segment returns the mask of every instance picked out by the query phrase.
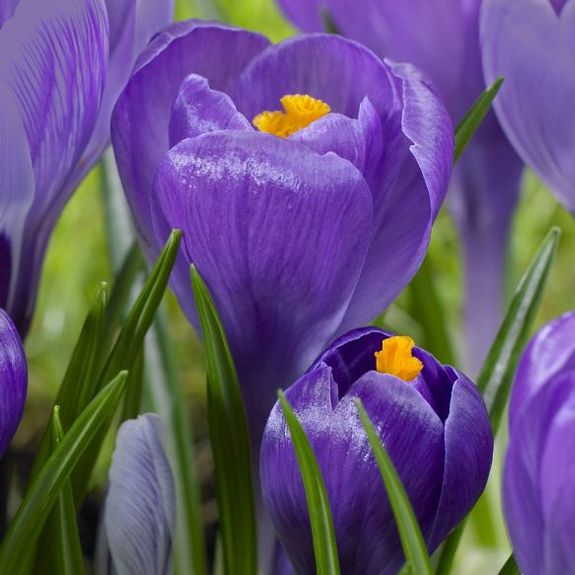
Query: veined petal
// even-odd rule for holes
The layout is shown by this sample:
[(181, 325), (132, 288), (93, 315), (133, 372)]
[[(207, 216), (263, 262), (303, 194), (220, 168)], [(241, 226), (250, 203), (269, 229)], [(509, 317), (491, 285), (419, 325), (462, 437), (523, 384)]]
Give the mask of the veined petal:
[(230, 97), (225, 93), (210, 89), (207, 79), (195, 74), (191, 74), (183, 80), (174, 103), (170, 119), (169, 131), (171, 147), (187, 138), (192, 138), (203, 133), (220, 130), (252, 130), (251, 125), (245, 117), (239, 113)]
[(180, 143), (168, 153), (158, 169), (153, 192), (152, 207), (157, 226), (157, 243), (162, 244), (170, 228), (183, 229), (183, 259), (175, 270), (174, 286), (182, 306), (194, 322), (193, 304), (189, 280), (189, 263), (194, 262), (211, 291), (223, 320), (243, 387), (245, 401), (257, 436), (274, 401), (276, 388), (291, 384), (328, 341), (339, 323), (351, 296), (369, 243), (372, 212), (371, 194), (363, 177), (353, 165), (332, 154), (319, 156), (300, 144), (251, 131), (209, 133)]
[(575, 123), (564, 121), (575, 99), (575, 54), (573, 50), (574, 24), (569, 31), (563, 20), (575, 23), (575, 2), (566, 4), (559, 17), (549, 1), (533, 0), (489, 0), (483, 3), (481, 29), (484, 69), (487, 82), (492, 82), (497, 76), (505, 76), (505, 83), (494, 103), (502, 127), (519, 154), (555, 192), (559, 200), (571, 211), (575, 211), (575, 165), (572, 160), (575, 149)]
[(0, 309), (0, 457), (4, 454), (19, 425), (22, 416), (27, 390), (27, 364), (21, 340), (16, 328), (4, 310)]
[(153, 235), (152, 217), (149, 204), (153, 175), (160, 159), (170, 149), (169, 134), (170, 113), (181, 84), (188, 75), (193, 73), (205, 77), (213, 90), (226, 92), (247, 64), (268, 45), (269, 41), (262, 36), (217, 24), (207, 24), (192, 21), (172, 25), (156, 36), (139, 58), (135, 72), (117, 104), (112, 119), (112, 138), (118, 166), (127, 197), (139, 231), (144, 240), (148, 255), (153, 251), (150, 246)]
[(147, 414), (123, 424), (118, 432), (115, 449), (109, 476), (109, 487), (105, 505), (103, 520), (112, 562), (116, 571), (124, 575), (167, 575), (171, 573), (172, 557), (172, 544), (175, 527), (175, 499), (174, 480), (165, 452), (163, 441), (163, 425), (158, 415)]

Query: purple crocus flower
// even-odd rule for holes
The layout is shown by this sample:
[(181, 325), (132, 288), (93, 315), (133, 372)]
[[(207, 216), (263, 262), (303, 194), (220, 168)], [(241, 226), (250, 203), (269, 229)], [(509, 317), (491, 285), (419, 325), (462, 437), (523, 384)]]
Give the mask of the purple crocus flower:
[(17, 429), (23, 413), (27, 389), (27, 364), (20, 337), (12, 321), (5, 311), (0, 308), (0, 457), (4, 454)]
[(189, 263), (194, 262), (214, 295), (237, 365), (254, 436), (258, 437), (275, 399), (275, 388), (291, 384), (335, 334), (374, 319), (398, 294), (417, 270), (428, 244), (431, 227), (443, 199), (450, 173), (453, 146), (451, 122), (435, 93), (412, 66), (382, 63), (369, 50), (350, 40), (328, 35), (305, 35), (273, 46), (263, 36), (221, 25), (190, 21), (169, 27), (151, 42), (113, 113), (112, 138), (120, 174), (145, 249), (151, 257), (161, 248), (170, 227), (184, 231), (182, 254), (175, 271), (173, 287), (190, 321), (198, 326), (189, 279)]
[[(340, 33), (366, 44), (380, 56), (413, 63), (431, 79), (443, 98), (454, 122), (459, 122), (469, 107), (485, 88), (479, 42), (479, 15), (482, 0), (306, 0), (278, 0), (286, 14), (304, 31), (322, 30), (322, 11), (328, 12)], [(472, 372), (477, 372), (499, 326), (502, 311), (504, 275), (510, 224), (518, 197), (522, 164), (505, 137), (494, 115), (490, 113), (469, 144), (455, 170), (449, 201), (462, 237), (465, 258), (466, 292), (465, 320), (467, 341), (465, 362)]]
[[(309, 371), (287, 390), (286, 395), (308, 436), (322, 472), (331, 505), (342, 574), (382, 575), (397, 573), (405, 560), (383, 482), (356, 409), (355, 399), (361, 400), (390, 456), (407, 491), (430, 551), (434, 549), (470, 510), (484, 489), (491, 467), (493, 440), (486, 408), (473, 383), (454, 368), (442, 365), (426, 351), (416, 347), (409, 337), (391, 335), (376, 328), (365, 328), (350, 332), (335, 342), (322, 354)], [(280, 405), (276, 403), (267, 422), (261, 446), (261, 481), (264, 499), (280, 540), (298, 574), (315, 574), (311, 533), (304, 491), (293, 447)]]
[(488, 81), (496, 75), (505, 75), (506, 85), (495, 105), (496, 111), (502, 126), (518, 153), (528, 165), (532, 167), (567, 209), (575, 214), (575, 123), (571, 112), (575, 98), (575, 1), (569, 0), (485, 0), (482, 12), (482, 44), (485, 75)]
[(158, 415), (146, 414), (122, 424), (117, 434), (116, 445), (109, 474), (109, 483), (99, 535), (97, 558), (97, 573), (101, 575), (168, 575), (172, 573), (172, 550), (176, 518), (174, 478), (166, 455), (163, 423)]
[(154, 31), (169, 22), (173, 0), (154, 0), (146, 2), (127, 0), (9, 0), (0, 7), (0, 155), (0, 282), (0, 305), (8, 310), (22, 335), (27, 331), (33, 310), (40, 272), (48, 239), (57, 219), (70, 195), (100, 155), (108, 141), (110, 117), (113, 104), (128, 77), (137, 55)]
[(575, 312), (570, 312), (547, 325), (534, 336), (521, 358), (512, 393), (509, 411), (509, 444), (504, 470), (503, 491), (505, 516), (516, 559), (524, 575), (566, 575), (575, 572), (575, 500), (573, 493), (575, 476)]

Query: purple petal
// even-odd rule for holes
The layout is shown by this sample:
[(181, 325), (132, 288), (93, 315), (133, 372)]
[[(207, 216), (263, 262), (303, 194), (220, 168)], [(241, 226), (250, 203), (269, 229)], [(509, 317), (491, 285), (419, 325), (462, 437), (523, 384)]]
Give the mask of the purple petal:
[(493, 436), (487, 411), (479, 393), (472, 382), (463, 375), (454, 371), (459, 377), (452, 386), (449, 414), (445, 423), (445, 463), (442, 489), (432, 534), (429, 545), (433, 551), (448, 534), (470, 511), (485, 488), (491, 467), (493, 450)]
[(322, 32), (324, 29), (324, 24), (321, 17), (321, 11), (327, 2), (324, 0), (279, 0), (278, 3), (288, 18), (298, 26), (303, 32)]
[(172, 147), (184, 139), (194, 137), (206, 132), (221, 130), (252, 130), (251, 125), (245, 117), (238, 112), (232, 100), (227, 94), (210, 89), (208, 81), (204, 78), (195, 74), (191, 74), (183, 80), (173, 106), (170, 121), (169, 131), (170, 137), (170, 146)]
[(12, 259), (9, 239), (4, 235), (0, 233), (0, 307), (6, 307), (9, 291), (11, 277)]
[(575, 25), (570, 31), (567, 22), (575, 12), (575, 3), (565, 6), (560, 19), (549, 2), (537, 0), (489, 0), (484, 3), (481, 30), (485, 76), (489, 83), (499, 76), (505, 76), (505, 83), (494, 103), (498, 117), (506, 134), (519, 154), (555, 192), (559, 200), (571, 211), (575, 211), (575, 165), (572, 160), (575, 149), (575, 123), (565, 121), (565, 115), (575, 99), (575, 54), (570, 43), (574, 35)]
[(320, 156), (297, 143), (250, 131), (242, 132), (213, 132), (181, 143), (170, 151), (158, 170), (151, 204), (158, 227), (157, 243), (162, 244), (170, 227), (184, 230), (183, 257), (175, 272), (175, 286), (181, 305), (194, 320), (188, 264), (194, 262), (210, 289), (223, 320), (243, 386), (245, 400), (257, 432), (274, 402), (276, 389), (294, 381), (334, 333), (352, 294), (370, 240), (371, 212), (371, 195), (363, 177), (350, 163), (332, 154)]
[(21, 0), (4, 0), (0, 5), (0, 29), (1, 31), (3, 24), (11, 18), (20, 1)]
[(268, 40), (259, 35), (216, 24), (204, 24), (191, 21), (172, 25), (157, 35), (140, 57), (136, 70), (116, 106), (112, 121), (112, 138), (118, 166), (127, 197), (138, 227), (145, 241), (149, 243), (153, 235), (152, 217), (149, 204), (153, 175), (160, 159), (169, 149), (169, 125), (172, 106), (183, 80), (191, 73), (206, 77), (212, 89), (225, 92), (249, 62), (269, 44)]
[(172, 555), (172, 544), (175, 527), (175, 499), (174, 480), (165, 451), (163, 441), (163, 426), (159, 416), (147, 414), (123, 424), (118, 432), (115, 450), (109, 476), (109, 485), (103, 520), (111, 556), (116, 572), (128, 575), (167, 575), (171, 573)]
[(16, 328), (4, 310), (0, 309), (0, 457), (3, 455), (18, 427), (23, 412), (27, 389), (27, 364), (21, 340)]

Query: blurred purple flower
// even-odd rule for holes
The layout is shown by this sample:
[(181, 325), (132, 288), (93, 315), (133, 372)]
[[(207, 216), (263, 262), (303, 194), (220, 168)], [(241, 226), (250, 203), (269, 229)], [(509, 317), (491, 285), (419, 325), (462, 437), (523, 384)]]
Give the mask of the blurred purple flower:
[(572, 494), (575, 483), (575, 345), (575, 312), (570, 312), (547, 325), (536, 334), (522, 356), (516, 376), (509, 407), (510, 429), (509, 445), (504, 470), (503, 491), (505, 516), (516, 559), (524, 575), (570, 574), (575, 572), (575, 548), (573, 544), (575, 529), (575, 499)]
[(17, 429), (21, 419), (25, 403), (27, 388), (27, 364), (21, 340), (15, 326), (5, 311), (0, 308), (0, 457), (4, 454)]
[[(348, 574), (396, 574), (405, 560), (384, 485), (357, 412), (355, 399), (362, 401), (406, 488), (429, 549), (433, 551), (473, 506), (483, 490), (488, 477), (492, 459), (493, 439), (485, 406), (473, 383), (454, 368), (442, 365), (426, 351), (413, 346), (411, 338), (392, 336), (373, 327), (350, 332), (331, 345), (320, 357), (309, 371), (286, 391), (287, 398), (307, 433), (324, 478), (331, 505), (342, 572)], [(261, 481), (264, 499), (279, 538), (298, 574), (315, 574), (311, 534), (304, 491), (294, 451), (281, 408), (277, 402), (268, 419), (261, 446)]]
[(485, 75), (488, 81), (498, 75), (505, 75), (505, 86), (495, 103), (496, 112), (503, 128), (520, 156), (551, 188), (561, 203), (575, 214), (575, 123), (572, 112), (575, 95), (575, 0), (485, 0), (482, 12), (481, 34)]
[(0, 305), (8, 310), (22, 335), (27, 332), (33, 311), (41, 267), (49, 237), (57, 219), (70, 195), (98, 158), (109, 140), (109, 126), (112, 106), (128, 78), (137, 55), (155, 31), (170, 20), (173, 0), (156, 0), (145, 2), (130, 0), (8, 0), (0, 9), (0, 158), (0, 270), (3, 287), (0, 291)]
[(109, 474), (109, 484), (99, 534), (97, 558), (97, 573), (103, 575), (170, 575), (172, 571), (172, 551), (176, 518), (174, 478), (166, 455), (164, 443), (164, 427), (159, 416), (152, 414), (146, 414), (122, 424), (117, 434), (116, 445)]
[[(432, 224), (443, 199), (450, 173), (453, 147), (451, 122), (435, 94), (412, 66), (385, 64), (356, 42), (328, 35), (305, 35), (273, 46), (260, 35), (217, 24), (190, 22), (170, 26), (148, 46), (115, 110), (112, 125), (112, 137), (120, 174), (146, 251), (151, 257), (161, 248), (170, 227), (184, 230), (182, 254), (176, 267), (173, 286), (189, 319), (198, 327), (189, 278), (189, 262), (196, 265), (215, 297), (236, 361), (254, 436), (258, 437), (275, 399), (275, 389), (293, 382), (334, 335), (373, 319), (395, 298), (417, 270), (427, 247)], [(264, 132), (257, 131), (249, 124), (253, 120)], [(278, 112), (281, 101), (287, 113)]]
[[(431, 79), (443, 98), (454, 122), (458, 123), (475, 100), (485, 88), (479, 42), (479, 14), (482, 0), (316, 0), (278, 0), (286, 14), (304, 31), (321, 30), (323, 25), (321, 14), (326, 9), (340, 33), (364, 43), (380, 56), (414, 64)], [(500, 324), (502, 311), (504, 277), (510, 224), (518, 197), (522, 164), (503, 134), (494, 114), (490, 113), (469, 144), (454, 172), (451, 192), (448, 199), (462, 237), (465, 261), (466, 285), (466, 364), (474, 373), (479, 368)]]

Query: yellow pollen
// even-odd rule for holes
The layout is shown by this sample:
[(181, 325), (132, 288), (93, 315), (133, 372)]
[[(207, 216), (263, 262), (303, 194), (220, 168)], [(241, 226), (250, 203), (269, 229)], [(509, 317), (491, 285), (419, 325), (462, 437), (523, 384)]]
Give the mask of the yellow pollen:
[(414, 346), (414, 340), (407, 336), (394, 336), (382, 341), (382, 350), (375, 353), (376, 363), (376, 368), (378, 372), (393, 375), (405, 381), (410, 381), (416, 378), (423, 369), (423, 365), (421, 361), (412, 355), (412, 350)]
[(330, 106), (321, 100), (312, 97), (308, 95), (295, 94), (297, 95), (285, 95), (280, 100), (284, 111), (265, 111), (255, 116), (252, 122), (255, 127), (262, 132), (269, 133), (282, 138), (286, 138), (309, 125), (327, 114), (331, 111)]

